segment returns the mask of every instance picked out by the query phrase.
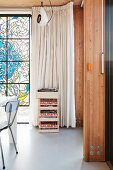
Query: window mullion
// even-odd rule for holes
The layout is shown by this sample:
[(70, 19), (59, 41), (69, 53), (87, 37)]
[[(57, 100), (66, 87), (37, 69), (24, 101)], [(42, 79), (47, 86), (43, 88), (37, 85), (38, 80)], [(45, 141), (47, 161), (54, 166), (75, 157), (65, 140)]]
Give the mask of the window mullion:
[(7, 15), (6, 24), (6, 96), (8, 96), (8, 17)]

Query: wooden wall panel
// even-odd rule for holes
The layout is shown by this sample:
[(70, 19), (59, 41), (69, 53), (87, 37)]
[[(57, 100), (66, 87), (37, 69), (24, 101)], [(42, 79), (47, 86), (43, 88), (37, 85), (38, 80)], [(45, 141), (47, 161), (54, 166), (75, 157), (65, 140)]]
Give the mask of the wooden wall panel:
[(95, 0), (93, 1), (89, 0), (85, 0), (84, 3), (84, 108), (83, 106), (84, 114), (84, 159), (87, 161), (104, 161), (105, 159), (105, 84), (104, 75), (101, 74), (101, 65), (102, 43), (102, 0)]
[(84, 50), (83, 45), (83, 30), (84, 32), (83, 27), (83, 8), (82, 8), (79, 6), (74, 6), (74, 29), (75, 27), (74, 31), (75, 35), (74, 33), (75, 39), (75, 98), (76, 114), (76, 123), (77, 127), (82, 127), (83, 125), (83, 48)]

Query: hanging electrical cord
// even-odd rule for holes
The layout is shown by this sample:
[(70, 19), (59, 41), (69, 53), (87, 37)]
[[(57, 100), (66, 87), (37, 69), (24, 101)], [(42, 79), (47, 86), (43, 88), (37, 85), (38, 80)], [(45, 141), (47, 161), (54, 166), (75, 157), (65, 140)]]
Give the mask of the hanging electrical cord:
[(51, 8), (51, 12), (52, 12), (51, 16), (47, 23), (48, 24), (52, 18), (53, 16), (53, 9), (51, 1), (49, 0)]

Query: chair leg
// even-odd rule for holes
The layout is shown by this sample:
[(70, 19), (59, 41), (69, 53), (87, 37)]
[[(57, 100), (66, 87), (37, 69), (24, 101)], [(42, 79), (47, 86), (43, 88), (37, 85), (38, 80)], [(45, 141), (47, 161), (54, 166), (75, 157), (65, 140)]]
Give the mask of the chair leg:
[(17, 155), (18, 153), (15, 141), (12, 131), (11, 127), (9, 127), (13, 141), (16, 152)]
[(0, 146), (2, 159), (3, 167), (3, 169), (5, 169), (5, 165), (4, 160), (3, 152), (1, 140), (1, 134), (0, 137)]

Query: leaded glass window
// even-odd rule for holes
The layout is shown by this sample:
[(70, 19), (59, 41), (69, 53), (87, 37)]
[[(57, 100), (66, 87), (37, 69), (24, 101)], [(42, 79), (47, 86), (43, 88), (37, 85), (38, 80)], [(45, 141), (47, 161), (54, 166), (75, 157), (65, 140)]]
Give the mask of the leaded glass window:
[(15, 95), (19, 98), (21, 107), (22, 106), (28, 106), (30, 101), (30, 96), (29, 98), (30, 90), (30, 16), (26, 15), (0, 15), (0, 94), (4, 96), (4, 95), (11, 96)]

